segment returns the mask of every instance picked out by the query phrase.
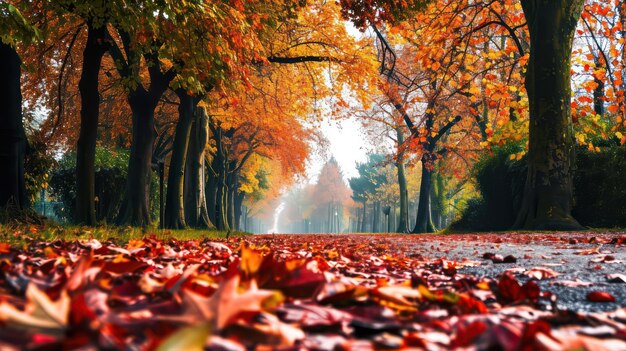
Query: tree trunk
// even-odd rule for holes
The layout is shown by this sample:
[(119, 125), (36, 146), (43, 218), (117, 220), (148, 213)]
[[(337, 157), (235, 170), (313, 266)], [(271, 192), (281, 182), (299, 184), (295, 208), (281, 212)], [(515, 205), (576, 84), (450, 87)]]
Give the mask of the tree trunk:
[(573, 200), (573, 190), (572, 177), (575, 154), (571, 117), (571, 80), (570, 76), (572, 44), (576, 26), (581, 14), (584, 0), (521, 0), (522, 5), (529, 27), (531, 42), (531, 49), (526, 80), (530, 111), (528, 170), (522, 203), (514, 227), (531, 230), (575, 230), (583, 228), (571, 215)]
[(132, 111), (132, 141), (125, 192), (117, 222), (121, 225), (148, 226), (151, 222), (149, 201), (150, 195), (150, 181), (153, 145), (155, 140), (154, 113), (158, 100), (151, 97), (146, 93), (131, 93), (128, 100)]
[(404, 152), (401, 151), (404, 141), (404, 137), (401, 127), (396, 128), (398, 151), (398, 158), (396, 164), (398, 176), (398, 183), (400, 195), (400, 210), (399, 223), (396, 231), (399, 233), (406, 233), (409, 231), (408, 216), (408, 189), (405, 171)]
[(445, 208), (444, 207), (445, 200), (444, 187), (444, 180), (439, 172), (432, 173), (431, 200), (430, 198), (431, 206), (431, 216), (434, 224), (436, 228), (441, 228), (442, 226), (443, 217)]
[(188, 94), (185, 89), (177, 89), (176, 93), (179, 98), (179, 105), (178, 109), (179, 115), (176, 127), (170, 164), (168, 177), (164, 227), (171, 229), (181, 229), (187, 226), (185, 219), (184, 186), (186, 157), (188, 152), (191, 132), (196, 106), (199, 100)]
[(22, 210), (28, 208), (28, 197), (26, 192), (24, 176), (24, 160), (27, 144), (22, 117), (22, 100), (20, 80), (21, 76), (21, 60), (14, 48), (0, 41), (0, 90), (0, 127), (0, 207), (10, 206), (17, 210)]
[(186, 164), (184, 186), (185, 192), (184, 196), (186, 217), (187, 224), (195, 228), (212, 228), (213, 226), (209, 218), (205, 193), (205, 185), (206, 181), (205, 172), (206, 168), (205, 161), (205, 157), (206, 147), (208, 143), (208, 117), (204, 108), (196, 108), (195, 119), (191, 131), (191, 135)]
[(361, 221), (359, 231), (361, 233), (365, 232), (366, 228), (366, 221), (367, 215), (366, 217), (367, 211), (367, 202), (365, 201), (363, 201), (363, 205)]
[(416, 223), (412, 233), (418, 234), (421, 233), (431, 233), (435, 231), (435, 227), (432, 222), (431, 211), (431, 203), (430, 196), (432, 184), (432, 169), (427, 166), (427, 162), (425, 156), (422, 159), (422, 176), (420, 186), (419, 200), (416, 219)]
[[(235, 195), (234, 204), (234, 230), (240, 230), (241, 228), (241, 222), (243, 206), (243, 202), (245, 197), (245, 193), (237, 191)], [(244, 226), (244, 232), (245, 230), (245, 224)]]
[(380, 202), (377, 201), (373, 203), (372, 208), (372, 232), (376, 233), (380, 232), (380, 228), (379, 224), (380, 220)]
[(235, 195), (238, 181), (237, 180), (238, 176), (234, 170), (234, 162), (229, 162), (229, 171), (226, 180), (227, 185), (226, 198), (226, 220), (228, 224), (229, 229), (233, 230), (237, 230), (235, 222), (234, 205), (235, 199)]
[(91, 226), (96, 225), (95, 198), (95, 163), (96, 145), (98, 130), (100, 96), (99, 91), (99, 75), (102, 59), (106, 51), (104, 42), (106, 27), (94, 28), (90, 20), (87, 24), (87, 39), (83, 55), (83, 59), (81, 77), (78, 85), (81, 98), (81, 109), (80, 113), (81, 123), (76, 153), (76, 198), (75, 223)]
[[(208, 215), (211, 222), (212, 223), (217, 226), (217, 201), (218, 177), (217, 173), (218, 169), (218, 164), (214, 159), (211, 163), (211, 170), (209, 173), (206, 185), (206, 206), (208, 211)], [(217, 172), (214, 174), (213, 172)]]
[[(217, 181), (217, 192), (216, 215), (216, 226), (218, 230), (230, 230), (228, 225), (227, 212), (227, 203), (228, 191), (226, 163), (224, 157), (220, 157), (222, 164), (220, 165), (219, 170)], [(222, 153), (219, 149), (217, 153)]]
[(227, 213), (227, 205), (228, 189), (225, 172), (220, 172), (222, 173), (218, 176), (217, 195), (216, 219), (217, 218), (216, 226), (218, 230), (229, 230), (228, 224)]

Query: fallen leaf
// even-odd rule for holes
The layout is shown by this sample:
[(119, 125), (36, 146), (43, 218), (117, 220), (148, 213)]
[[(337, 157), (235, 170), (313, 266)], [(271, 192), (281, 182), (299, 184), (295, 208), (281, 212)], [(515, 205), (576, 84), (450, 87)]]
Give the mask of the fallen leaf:
[(615, 297), (609, 293), (608, 292), (600, 291), (595, 291), (587, 294), (587, 300), (591, 302), (615, 302)]
[(26, 304), (23, 311), (6, 302), (0, 302), (0, 320), (14, 327), (24, 328), (44, 333), (61, 334), (65, 329), (68, 323), (70, 303), (70, 299), (66, 292), (62, 291), (60, 297), (57, 301), (52, 301), (47, 294), (39, 289), (33, 284), (29, 284), (26, 290)]
[(625, 274), (621, 274), (617, 273), (619, 274), (611, 274), (607, 275), (607, 280), (612, 283), (626, 283), (626, 276)]
[(591, 286), (594, 284), (593, 283), (580, 280), (581, 279), (577, 279), (573, 280), (566, 280), (554, 281), (549, 284), (555, 286), (576, 287), (582, 287)]
[(211, 334), (211, 327), (209, 323), (200, 324), (182, 328), (178, 330), (168, 337), (157, 347), (156, 351), (176, 351), (180, 350), (199, 351), (204, 350), (207, 339)]
[(539, 280), (546, 279), (554, 278), (560, 275), (561, 274), (551, 269), (543, 267), (534, 267), (523, 273), (523, 274), (529, 277), (530, 278)]

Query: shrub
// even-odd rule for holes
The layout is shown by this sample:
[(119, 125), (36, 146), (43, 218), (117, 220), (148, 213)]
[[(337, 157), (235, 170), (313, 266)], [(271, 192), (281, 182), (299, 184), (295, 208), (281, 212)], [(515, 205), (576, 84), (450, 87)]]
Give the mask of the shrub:
[(40, 139), (38, 135), (36, 135), (29, 138), (28, 149), (25, 159), (24, 166), (24, 171), (25, 185), (28, 195), (28, 199), (32, 206), (39, 198), (42, 190), (47, 188), (49, 185), (49, 173), (55, 164), (55, 160), (47, 151), (47, 146), (45, 142)]
[[(504, 230), (509, 229), (514, 223), (523, 192), (527, 169), (525, 159), (517, 160), (510, 160), (510, 155), (516, 154), (521, 146), (511, 145), (496, 149), (480, 158), (474, 168), (473, 176), (481, 194), (480, 198), (470, 200), (460, 219), (451, 225), (452, 230), (479, 231)], [(623, 185), (623, 181), (626, 177), (626, 170), (623, 166), (623, 162), (626, 158), (626, 146), (610, 146), (601, 147), (601, 152), (589, 151), (583, 148), (578, 148), (574, 184), (575, 197), (572, 214), (582, 225), (592, 227), (626, 227), (626, 189)]]
[[(111, 150), (103, 148), (96, 149), (95, 194), (97, 198), (96, 211), (96, 217), (97, 221), (113, 222), (118, 213), (123, 197), (126, 182), (129, 154), (127, 150)], [(59, 166), (52, 174), (50, 180), (50, 194), (63, 204), (55, 209), (57, 216), (64, 221), (72, 222), (76, 196), (75, 168), (76, 154), (73, 152), (65, 154), (59, 162)], [(150, 201), (152, 218), (156, 219), (158, 215), (158, 176), (154, 173), (151, 179), (151, 197)]]
[(626, 159), (626, 146), (603, 147), (599, 153), (586, 150), (579, 150), (577, 157), (577, 170), (574, 177), (575, 193), (575, 205), (572, 212), (573, 216), (583, 225), (593, 227), (626, 227), (626, 188), (624, 184), (626, 177), (626, 169), (623, 164)]

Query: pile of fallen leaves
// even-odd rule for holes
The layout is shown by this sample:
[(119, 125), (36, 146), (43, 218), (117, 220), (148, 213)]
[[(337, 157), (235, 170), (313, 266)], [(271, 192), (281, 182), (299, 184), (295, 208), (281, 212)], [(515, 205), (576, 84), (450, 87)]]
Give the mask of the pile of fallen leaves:
[[(415, 348), (419, 349), (542, 350), (626, 350), (626, 308), (611, 312), (583, 313), (558, 309), (556, 295), (540, 288), (537, 281), (559, 275), (549, 268), (509, 269), (495, 278), (462, 273), (466, 268), (502, 262), (514, 263), (517, 258), (488, 253), (470, 259), (450, 260), (443, 257), (427, 258), (414, 248), (429, 244), (423, 237), (371, 235), (331, 236), (277, 236), (252, 237), (227, 241), (195, 241), (159, 240), (150, 237), (121, 244), (91, 240), (43, 242), (34, 241), (24, 250), (0, 243), (0, 350), (32, 349), (37, 350), (74, 349), (193, 350), (300, 349), (322, 350)], [(589, 300), (611, 301), (611, 294), (598, 291)]]

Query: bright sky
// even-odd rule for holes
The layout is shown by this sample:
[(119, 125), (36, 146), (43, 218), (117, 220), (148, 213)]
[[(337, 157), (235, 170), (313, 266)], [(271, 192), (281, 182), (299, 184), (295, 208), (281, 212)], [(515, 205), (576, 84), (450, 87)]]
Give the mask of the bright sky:
[(366, 161), (369, 146), (365, 136), (363, 133), (361, 125), (355, 120), (352, 119), (348, 120), (335, 121), (327, 120), (321, 123), (321, 131), (324, 137), (329, 141), (323, 157), (316, 154), (311, 157), (306, 177), (311, 181), (315, 181), (325, 162), (332, 157), (336, 159), (342, 171), (345, 180), (358, 175), (355, 164)]

